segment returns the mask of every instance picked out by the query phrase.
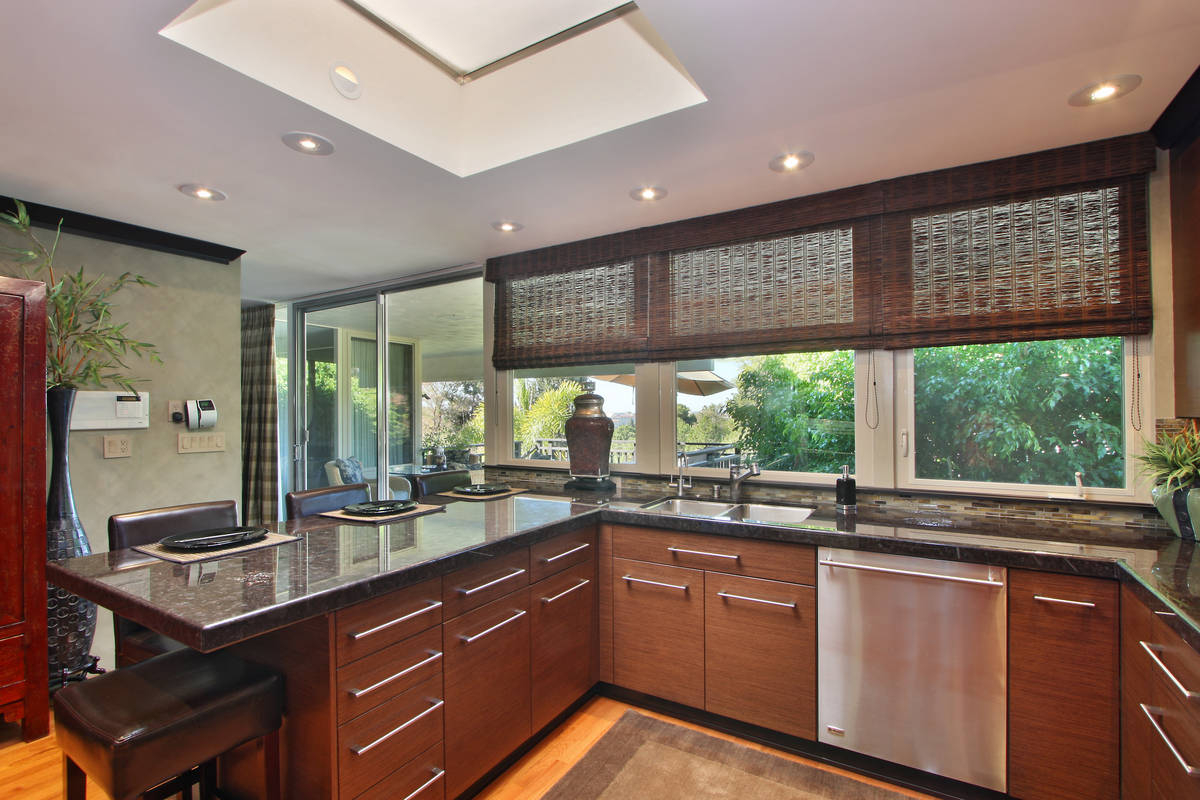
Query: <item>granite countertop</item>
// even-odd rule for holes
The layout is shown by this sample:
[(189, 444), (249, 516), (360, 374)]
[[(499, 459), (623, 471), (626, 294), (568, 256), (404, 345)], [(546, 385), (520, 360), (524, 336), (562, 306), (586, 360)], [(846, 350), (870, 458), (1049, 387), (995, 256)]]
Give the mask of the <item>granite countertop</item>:
[(328, 518), (311, 517), (279, 525), (279, 530), (300, 535), (295, 542), (185, 565), (168, 562), (127, 549), (48, 563), (47, 580), (197, 649), (209, 651), (533, 544), (581, 527), (604, 522), (992, 564), (1122, 580), (1200, 651), (1200, 557), (1193, 544), (1152, 530), (1104, 525), (1045, 526), (1004, 520), (982, 530), (953, 527), (954, 520), (931, 517), (900, 524), (815, 513), (798, 528), (674, 516), (642, 509), (646, 497), (567, 495), (537, 490), (486, 502), (445, 500), (446, 511), (387, 525), (340, 524)]

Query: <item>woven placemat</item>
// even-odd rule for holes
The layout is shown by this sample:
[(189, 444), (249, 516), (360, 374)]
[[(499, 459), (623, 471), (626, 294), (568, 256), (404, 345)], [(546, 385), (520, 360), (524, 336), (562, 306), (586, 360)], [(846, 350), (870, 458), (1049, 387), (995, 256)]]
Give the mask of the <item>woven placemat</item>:
[(299, 536), (276, 533), (269, 533), (264, 539), (245, 545), (221, 549), (196, 551), (179, 551), (169, 550), (156, 543), (145, 545), (133, 546), (133, 550), (171, 562), (184, 564), (227, 557), (262, 548), (274, 546), (299, 539)]
[(462, 500), (473, 501), (488, 501), (500, 499), (521, 493), (529, 491), (527, 488), (515, 488), (505, 492), (485, 495), (473, 495), (458, 493), (452, 490), (438, 493), (438, 495)]
[(321, 512), (320, 516), (346, 521), (376, 524), (390, 523), (445, 510), (443, 505), (419, 504), (413, 509), (402, 513), (384, 516), (362, 516), (350, 514), (341, 509), (333, 511)]

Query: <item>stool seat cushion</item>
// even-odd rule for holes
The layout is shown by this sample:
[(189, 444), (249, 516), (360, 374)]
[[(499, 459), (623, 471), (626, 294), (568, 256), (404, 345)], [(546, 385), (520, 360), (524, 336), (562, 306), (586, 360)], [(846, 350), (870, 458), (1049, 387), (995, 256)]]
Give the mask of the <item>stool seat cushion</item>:
[(53, 697), (57, 742), (65, 754), (116, 800), (135, 797), (155, 785), (251, 740), (264, 736), (280, 727), (283, 707), (283, 677), (273, 670), (245, 662), (221, 652), (206, 654), (182, 648), (62, 689)]

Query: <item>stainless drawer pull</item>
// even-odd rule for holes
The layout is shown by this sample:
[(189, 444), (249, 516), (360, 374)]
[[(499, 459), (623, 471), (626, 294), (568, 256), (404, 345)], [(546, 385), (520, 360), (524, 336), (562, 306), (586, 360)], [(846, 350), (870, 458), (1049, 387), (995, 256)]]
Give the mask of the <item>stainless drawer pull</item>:
[(1034, 599), (1038, 601), (1055, 604), (1060, 604), (1080, 607), (1095, 608), (1096, 604), (1094, 602), (1078, 601), (1049, 597), (1047, 596), (1035, 595)]
[(427, 606), (369, 629), (349, 634), (350, 638), (357, 640), (366, 637), (395, 625), (402, 623), (423, 614), (441, 607), (443, 605), (441, 601), (431, 601)]
[(381, 736), (367, 745), (350, 747), (350, 750), (356, 755), (360, 755), (364, 754), (395, 735), (401, 732), (444, 705), (444, 700), (438, 699), (431, 706), (406, 722)]
[(464, 596), (469, 596), (518, 576), (526, 572), (525, 568), (518, 568), (512, 572), (499, 578), (493, 580), (470, 589), (458, 588), (457, 591)]
[(1156, 651), (1162, 649), (1162, 645), (1154, 645), (1150, 644), (1145, 641), (1138, 642), (1158, 667), (1169, 679), (1185, 698), (1190, 699), (1200, 698), (1200, 692), (1189, 690), (1182, 683), (1171, 671), (1161, 659)]
[(687, 584), (674, 584), (645, 579), (636, 578), (625, 574), (622, 579), (628, 582), (638, 583), (688, 591), (689, 587)]
[(740, 559), (740, 554), (727, 554), (699, 551), (670, 546), (667, 548), (669, 552), (726, 559), (735, 561)]
[(427, 788), (443, 777), (445, 773), (445, 769), (437, 769), (432, 777), (411, 793), (402, 800), (411, 800), (419, 795)]
[(519, 610), (514, 615), (487, 629), (471, 636), (461, 635), (458, 637), (465, 643), (471, 643), (516, 620), (528, 613), (524, 610)]
[(550, 557), (544, 557), (540, 560), (544, 563), (551, 563), (558, 560), (590, 547), (590, 543), (583, 543), (577, 546), (557, 555)]
[(347, 690), (349, 694), (356, 698), (363, 696), (383, 686), (441, 658), (443, 654), (441, 652), (425, 651), (431, 654), (428, 657), (406, 668), (401, 671), (363, 689), (355, 689)]
[(786, 602), (770, 600), (740, 595), (719, 591), (717, 595), (724, 598), (734, 599), (757, 603), (794, 609), (796, 608), (796, 602)]
[(577, 584), (551, 597), (542, 597), (541, 601), (546, 604), (550, 604), (590, 583), (590, 579), (581, 579)]
[(1200, 770), (1187, 763), (1187, 762), (1171, 741), (1163, 728), (1155, 717), (1156, 714), (1163, 714), (1163, 709), (1150, 707), (1143, 703), (1139, 705), (1157, 732), (1188, 776), (1194, 777), (1200, 774)]
[(838, 567), (850, 569), (925, 578), (946, 581), (988, 586), (1001, 587), (1005, 585), (1003, 581), (997, 581), (986, 579), (969, 578), (947, 575), (881, 567), (859, 564), (825, 560), (818, 563), (823, 566)]

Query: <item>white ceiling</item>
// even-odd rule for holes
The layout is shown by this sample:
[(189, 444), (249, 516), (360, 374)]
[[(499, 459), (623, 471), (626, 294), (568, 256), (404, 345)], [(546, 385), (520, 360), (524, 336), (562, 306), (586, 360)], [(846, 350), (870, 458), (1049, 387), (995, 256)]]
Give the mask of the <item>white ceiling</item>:
[[(0, 147), (0, 193), (243, 248), (243, 295), (279, 300), (475, 262), (491, 256), (881, 179), (1148, 129), (1200, 61), (1200, 4), (1192, 0), (1013, 0), (1003, 3), (948, 0), (760, 0), (735, 4), (710, 0), (642, 0), (641, 9), (709, 101), (462, 179), (157, 35), (190, 0), (60, 0), (8, 5), (0, 31)], [(1141, 89), (1111, 104), (1087, 108), (1068, 107), (1066, 97), (1088, 83), (1123, 72), (1143, 75)], [(305, 157), (282, 146), (279, 135), (292, 130), (314, 131), (334, 140), (338, 151), (329, 157)], [(797, 175), (777, 175), (765, 166), (770, 157), (792, 148), (814, 151), (817, 162)], [(187, 182), (212, 184), (230, 195), (220, 204), (189, 199), (173, 188)], [(670, 194), (659, 203), (635, 203), (628, 190), (646, 183), (666, 187)], [(506, 236), (489, 227), (497, 219), (517, 219), (525, 229)]]

